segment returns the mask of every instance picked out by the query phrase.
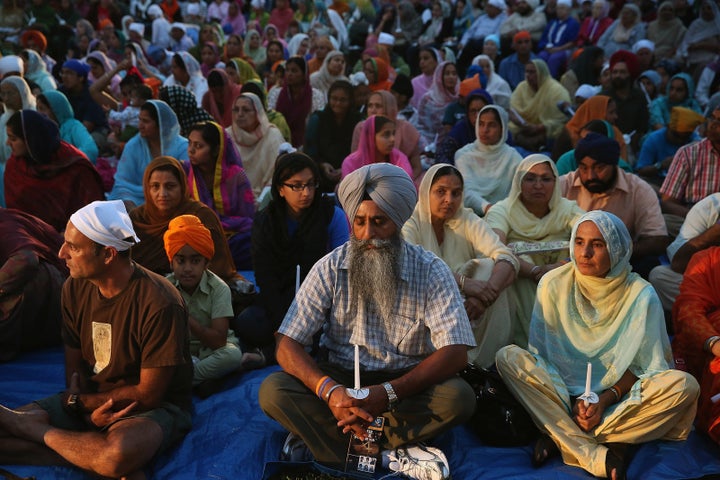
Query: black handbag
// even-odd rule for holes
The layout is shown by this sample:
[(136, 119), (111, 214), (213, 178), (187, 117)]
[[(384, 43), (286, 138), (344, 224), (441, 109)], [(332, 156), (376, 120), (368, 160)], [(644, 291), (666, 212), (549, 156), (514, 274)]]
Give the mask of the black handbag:
[(476, 395), (476, 405), (475, 412), (468, 423), (484, 444), (500, 447), (520, 446), (527, 445), (539, 435), (539, 431), (522, 405), (511, 393), (497, 371), (478, 367), (469, 363), (466, 368), (460, 373), (461, 377), (471, 385)]

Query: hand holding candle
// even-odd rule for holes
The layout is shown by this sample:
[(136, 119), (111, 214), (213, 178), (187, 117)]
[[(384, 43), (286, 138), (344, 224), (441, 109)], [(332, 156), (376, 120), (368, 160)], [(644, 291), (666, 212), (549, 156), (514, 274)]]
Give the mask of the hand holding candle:
[(599, 398), (597, 394), (591, 391), (592, 375), (592, 363), (588, 361), (587, 366), (586, 379), (585, 392), (580, 396), (578, 398), (583, 400), (586, 408), (592, 403), (599, 403)]

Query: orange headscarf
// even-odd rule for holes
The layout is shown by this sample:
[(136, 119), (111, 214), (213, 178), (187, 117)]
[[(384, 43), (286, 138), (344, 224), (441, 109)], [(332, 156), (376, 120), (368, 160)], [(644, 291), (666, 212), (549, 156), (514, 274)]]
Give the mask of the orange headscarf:
[[(574, 147), (580, 139), (580, 134), (583, 127), (592, 120), (605, 120), (606, 118), (608, 104), (611, 99), (609, 96), (601, 95), (596, 95), (586, 100), (577, 110), (575, 114), (566, 125)], [(620, 144), (620, 154), (622, 159), (627, 159), (627, 148), (622, 133), (617, 127), (613, 125), (613, 129), (614, 139)]]
[(368, 60), (373, 63), (373, 67), (376, 75), (376, 79), (375, 83), (369, 85), (370, 89), (374, 92), (382, 90), (386, 90), (389, 91), (392, 85), (392, 81), (389, 79), (390, 73), (390, 68), (388, 63), (380, 57), (375, 57)]
[(164, 234), (164, 247), (170, 262), (181, 248), (188, 245), (204, 257), (209, 260), (214, 256), (214, 245), (211, 233), (202, 223), (198, 217), (194, 215), (180, 215), (169, 222), (168, 229)]

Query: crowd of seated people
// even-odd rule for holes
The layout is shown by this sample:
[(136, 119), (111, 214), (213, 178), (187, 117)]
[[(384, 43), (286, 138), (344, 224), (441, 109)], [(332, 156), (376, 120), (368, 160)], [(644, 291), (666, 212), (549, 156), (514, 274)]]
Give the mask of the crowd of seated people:
[[(422, 0), (418, 2), (308, 2), (300, 0), (206, 1), (64, 0), (61, 7), (47, 0), (32, 0), (25, 9), (10, 1), (0, 7), (0, 206), (18, 233), (4, 240), (0, 269), (0, 320), (16, 318), (28, 304), (19, 300), (29, 285), (45, 285), (58, 295), (42, 296), (41, 312), (57, 307), (64, 266), (54, 253), (73, 213), (96, 200), (122, 200), (140, 242), (132, 248), (133, 262), (171, 279), (190, 303), (194, 290), (221, 283), (223, 307), (190, 322), (194, 353), (205, 366), (194, 386), (225, 373), (276, 363), (274, 333), (288, 322), (298, 283), (305, 279), (322, 257), (356, 237), (362, 220), (336, 200), (358, 172), (371, 172), (376, 164), (392, 164), (411, 180), (417, 197), (403, 226), (386, 210), (396, 228), (389, 240), (431, 251), (442, 260), (452, 290), (462, 294), (461, 322), (471, 322), (468, 361), (498, 369), (544, 433), (532, 457), (540, 465), (553, 453), (595, 475), (623, 478), (626, 453), (601, 444), (686, 438), (696, 386), (691, 377), (666, 373), (677, 365), (700, 382), (699, 427), (720, 442), (720, 413), (709, 398), (716, 393), (720, 360), (719, 283), (715, 281), (720, 243), (720, 12), (719, 1), (637, 3), (596, 0)], [(686, 405), (685, 413), (667, 414), (654, 431), (616, 433), (611, 424), (637, 414), (657, 415), (632, 403), (648, 394), (662, 396), (675, 384), (685, 390), (675, 401)], [(582, 381), (563, 369), (577, 359), (594, 363), (593, 387), (603, 389), (599, 404), (578, 404)], [(187, 284), (173, 262), (194, 248), (208, 273), (200, 283)], [(165, 238), (179, 216), (204, 236), (202, 241), (181, 243), (169, 253)], [(603, 327), (604, 344), (557, 360), (547, 354), (590, 336)], [(635, 351), (622, 351), (624, 331), (643, 328), (652, 342)], [(241, 305), (236, 301), (251, 288), (239, 272), (253, 270), (260, 293)], [(386, 400), (415, 395), (391, 380)], [(14, 351), (49, 343), (16, 338)], [(562, 427), (548, 428), (548, 416), (558, 414)], [(384, 206), (369, 190), (360, 200)], [(29, 284), (27, 270), (44, 272)], [(542, 399), (528, 392), (542, 386)], [(389, 368), (378, 360), (373, 369)], [(517, 380), (526, 372), (533, 381)]]

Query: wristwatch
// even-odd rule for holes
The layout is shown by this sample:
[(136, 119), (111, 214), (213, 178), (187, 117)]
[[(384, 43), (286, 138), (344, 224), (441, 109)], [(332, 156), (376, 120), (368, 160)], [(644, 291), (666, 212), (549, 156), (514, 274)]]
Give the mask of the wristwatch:
[(386, 382), (382, 384), (387, 394), (388, 398), (388, 410), (390, 411), (394, 410), (396, 406), (399, 401), (399, 399), (392, 386), (390, 382)]

